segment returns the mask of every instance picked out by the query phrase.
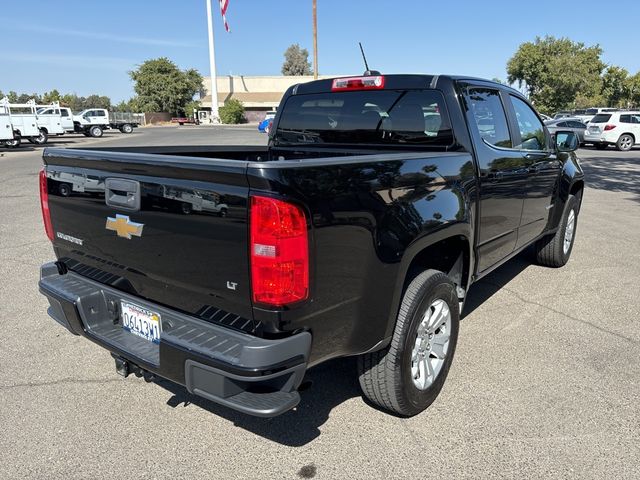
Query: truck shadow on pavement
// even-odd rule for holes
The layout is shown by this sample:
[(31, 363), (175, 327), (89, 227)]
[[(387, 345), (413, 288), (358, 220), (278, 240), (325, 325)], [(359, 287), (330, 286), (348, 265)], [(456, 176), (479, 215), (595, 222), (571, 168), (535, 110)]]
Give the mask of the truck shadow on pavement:
[(320, 435), (319, 427), (326, 422), (332, 409), (350, 399), (362, 396), (358, 384), (355, 358), (343, 358), (329, 361), (312, 368), (307, 372), (303, 385), (308, 382), (312, 383), (310, 387), (300, 393), (302, 401), (295, 409), (273, 418), (259, 418), (240, 413), (191, 394), (183, 386), (164, 380), (154, 382), (174, 395), (166, 402), (170, 406), (176, 408), (194, 405), (231, 422), (236, 426), (283, 445), (297, 447), (308, 444)]
[[(320, 436), (320, 428), (328, 419), (331, 411), (339, 405), (353, 398), (362, 397), (357, 378), (356, 358), (351, 357), (332, 360), (312, 368), (307, 372), (303, 385), (311, 381), (311, 386), (301, 392), (301, 402), (296, 408), (280, 416), (272, 418), (258, 418), (237, 412), (190, 393), (183, 386), (161, 379), (154, 382), (172, 394), (166, 404), (173, 408), (178, 408), (193, 405), (231, 422), (238, 427), (280, 444), (295, 447), (304, 446)], [(470, 289), (463, 313), (464, 319), (530, 265), (532, 254), (528, 249), (478, 282)], [(362, 399), (371, 409), (377, 407)]]
[(619, 156), (613, 157), (606, 156), (596, 157), (580, 158), (581, 164), (585, 174), (585, 184), (587, 187), (615, 192), (630, 193), (634, 195), (633, 200), (640, 202), (640, 150), (634, 150), (629, 152), (618, 152)]

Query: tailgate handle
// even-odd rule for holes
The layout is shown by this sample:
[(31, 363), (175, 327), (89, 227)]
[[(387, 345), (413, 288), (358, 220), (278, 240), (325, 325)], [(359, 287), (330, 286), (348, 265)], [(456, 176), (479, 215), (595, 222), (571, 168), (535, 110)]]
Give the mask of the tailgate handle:
[(126, 179), (108, 178), (105, 181), (105, 201), (107, 205), (130, 210), (140, 210), (140, 182)]

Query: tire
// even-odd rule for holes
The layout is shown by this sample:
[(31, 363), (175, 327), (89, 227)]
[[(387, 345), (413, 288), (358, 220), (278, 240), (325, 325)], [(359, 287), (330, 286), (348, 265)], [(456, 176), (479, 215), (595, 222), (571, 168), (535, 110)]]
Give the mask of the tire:
[[(459, 324), (459, 305), (455, 286), (451, 279), (443, 273), (435, 270), (425, 270), (413, 279), (404, 293), (392, 339), (389, 346), (382, 350), (362, 355), (358, 358), (359, 381), (364, 396), (374, 404), (397, 415), (408, 417), (416, 415), (431, 405), (438, 395), (446, 379), (455, 351), (457, 341)], [(426, 330), (428, 336), (419, 341), (419, 331), (424, 331), (422, 323), (438, 312), (448, 313), (448, 321), (443, 328)], [(428, 376), (417, 373), (415, 366), (426, 360), (431, 367), (432, 374)], [(448, 340), (433, 345), (439, 345), (439, 353), (434, 353), (429, 343), (421, 342), (434, 342), (434, 338), (440, 337), (444, 338), (448, 333)], [(426, 350), (419, 350), (426, 345)], [(438, 354), (444, 358), (438, 359)], [(424, 381), (424, 385), (417, 384)], [(426, 371), (426, 365), (422, 372)]]
[(121, 126), (120, 131), (125, 134), (131, 134), (133, 131), (133, 126), (129, 124), (125, 124)]
[(595, 143), (595, 148), (598, 150), (605, 150), (608, 146), (608, 144), (604, 143)]
[(540, 265), (556, 268), (564, 266), (568, 261), (570, 257), (575, 239), (579, 209), (578, 199), (573, 195), (570, 195), (565, 205), (560, 225), (555, 233), (546, 236), (537, 241), (535, 246), (536, 252), (536, 260)]
[(92, 126), (89, 130), (89, 134), (90, 136), (95, 138), (99, 138), (103, 136), (103, 131), (101, 127), (99, 126)]
[(224, 208), (220, 210), (219, 215), (223, 218), (227, 216), (228, 212), (229, 211), (225, 208)]
[(72, 189), (70, 185), (66, 183), (62, 183), (58, 185), (58, 191), (61, 196), (65, 197), (69, 197), (71, 194)]
[(14, 132), (14, 138), (11, 140), (6, 140), (4, 143), (7, 148), (17, 148), (21, 146), (22, 140), (20, 134)]
[(38, 145), (43, 145), (47, 143), (48, 141), (48, 136), (47, 132), (43, 129), (40, 130), (40, 134), (38, 137), (34, 137), (33, 142), (34, 143)]
[(621, 135), (616, 143), (616, 148), (620, 151), (627, 151), (631, 150), (631, 149), (635, 143), (635, 140), (633, 136), (629, 134), (625, 134)]
[(191, 204), (186, 202), (181, 202), (181, 203), (179, 206), (180, 211), (182, 214), (187, 215), (191, 214), (193, 209)]

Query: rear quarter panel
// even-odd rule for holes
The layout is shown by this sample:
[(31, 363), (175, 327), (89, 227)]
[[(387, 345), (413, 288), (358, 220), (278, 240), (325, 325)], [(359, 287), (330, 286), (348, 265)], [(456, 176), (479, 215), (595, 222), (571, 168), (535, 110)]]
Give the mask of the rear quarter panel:
[(251, 194), (275, 195), (300, 204), (307, 210), (311, 233), (311, 285), (310, 300), (277, 312), (254, 307), (254, 317), (285, 331), (309, 329), (313, 334), (312, 364), (336, 356), (362, 353), (375, 347), (386, 338), (389, 323), (396, 315), (403, 275), (412, 257), (431, 242), (452, 235), (463, 234), (473, 242), (472, 215), (475, 191), (474, 169), (471, 155), (465, 153), (374, 154), (360, 157), (260, 163), (249, 164), (248, 172)]

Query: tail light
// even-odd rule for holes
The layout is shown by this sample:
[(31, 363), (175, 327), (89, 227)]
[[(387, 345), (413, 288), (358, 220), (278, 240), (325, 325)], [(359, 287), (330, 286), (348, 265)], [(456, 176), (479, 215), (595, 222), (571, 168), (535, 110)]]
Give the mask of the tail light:
[(616, 128), (616, 125), (608, 124), (604, 127), (604, 131), (608, 131), (612, 130)]
[(306, 299), (309, 292), (309, 261), (307, 224), (305, 215), (301, 208), (288, 202), (266, 197), (252, 196), (250, 210), (250, 247), (252, 290), (253, 302), (274, 306), (282, 306)]
[(348, 91), (359, 90), (382, 89), (384, 88), (385, 81), (385, 77), (379, 75), (377, 76), (368, 76), (356, 77), (338, 78), (334, 79), (332, 85), (332, 91)]
[(46, 234), (50, 241), (53, 241), (54, 237), (48, 200), (48, 195), (47, 178), (45, 169), (43, 168), (39, 174), (40, 198), (44, 225)]

